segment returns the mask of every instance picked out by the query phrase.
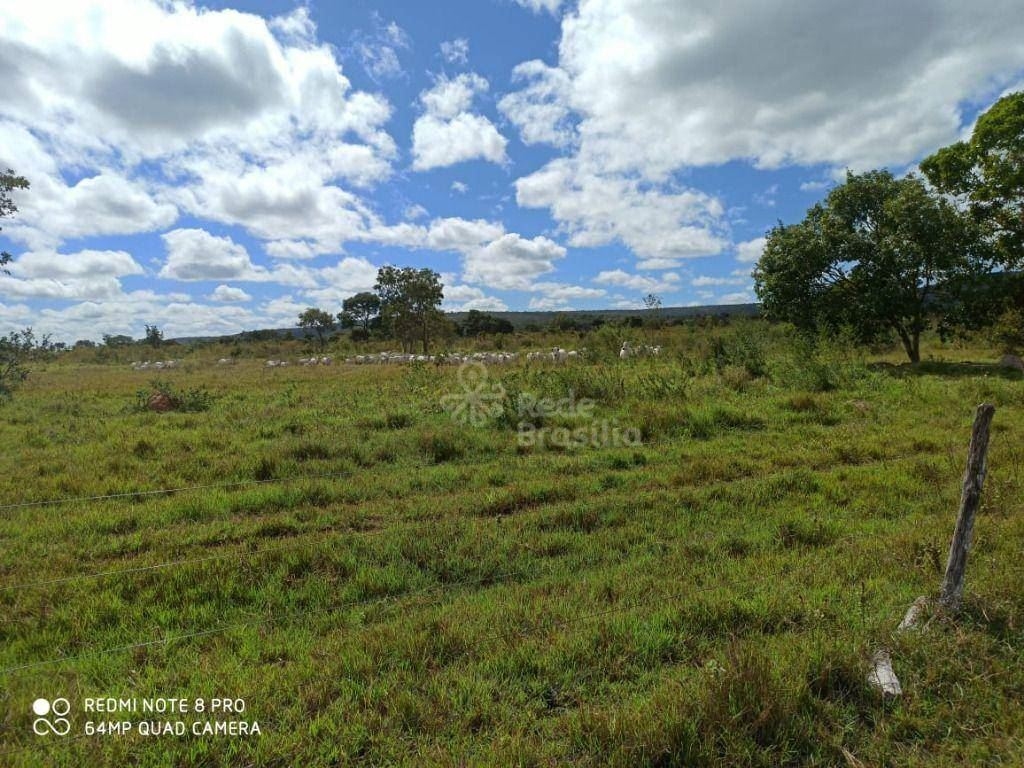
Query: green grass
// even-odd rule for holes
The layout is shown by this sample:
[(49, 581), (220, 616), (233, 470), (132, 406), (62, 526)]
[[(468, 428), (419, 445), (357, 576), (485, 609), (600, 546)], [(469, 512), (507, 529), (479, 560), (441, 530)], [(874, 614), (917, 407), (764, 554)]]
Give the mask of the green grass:
[[(217, 369), (218, 352), (197, 352), (162, 377), (175, 392), (203, 391), (206, 411), (157, 414), (137, 410), (136, 392), (150, 381), (125, 366), (64, 360), (40, 366), (0, 416), (0, 504), (118, 494), (118, 498), (0, 509), (0, 685), (6, 715), (0, 727), (1, 765), (629, 765), (845, 765), (844, 749), (867, 765), (1011, 765), (1024, 763), (1024, 585), (1022, 492), (1024, 380), (978, 362), (996, 356), (983, 346), (941, 347), (938, 358), (911, 371), (889, 350), (864, 358), (836, 350), (808, 351), (776, 328), (747, 324), (702, 335), (684, 328), (661, 331), (662, 358), (622, 362), (591, 341), (597, 359), (572, 366), (522, 365), (490, 369), (510, 396), (593, 398), (596, 418), (640, 431), (642, 444), (601, 448), (520, 447), (509, 409), (478, 427), (453, 423), (441, 399), (462, 390), (453, 368), (263, 368), (257, 358)], [(31, 701), (60, 694), (72, 700), (77, 734), (87, 717), (76, 708), (84, 696), (243, 698), (264, 732), (260, 738), (37, 737), (31, 733)], [(987, 482), (969, 565), (965, 609), (958, 618), (939, 617), (923, 632), (894, 636), (894, 627), (915, 596), (936, 592), (951, 535), (974, 404), (996, 403)], [(906, 695), (885, 702), (864, 682), (873, 650), (889, 646)], [(558, 414), (539, 419), (540, 426), (574, 428), (587, 420)]]

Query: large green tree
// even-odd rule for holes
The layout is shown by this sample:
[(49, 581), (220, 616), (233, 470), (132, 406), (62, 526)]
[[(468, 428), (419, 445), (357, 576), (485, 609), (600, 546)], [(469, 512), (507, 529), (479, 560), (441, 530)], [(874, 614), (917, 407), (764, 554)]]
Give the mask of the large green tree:
[(444, 317), (439, 307), (443, 299), (443, 287), (438, 273), (428, 268), (418, 269), (407, 267), (384, 266), (380, 268), (374, 288), (381, 304), (381, 318), (386, 329), (401, 341), (404, 351), (411, 352), (417, 341), (421, 343), (424, 354), (428, 352), (431, 337), (444, 326)]
[(932, 184), (941, 192), (959, 197), (997, 245), (1004, 265), (1013, 268), (1024, 266), (1024, 92), (1016, 92), (1002, 98), (978, 118), (970, 139), (941, 149), (921, 162), (921, 170)]
[[(23, 177), (16, 175), (13, 170), (9, 169), (5, 172), (0, 174), (0, 218), (10, 217), (19, 210), (11, 196), (12, 191), (18, 189), (25, 189), (29, 188), (29, 182)], [(0, 272), (9, 273), (6, 267), (12, 257), (8, 252), (0, 252)]]
[(768, 235), (765, 251), (755, 271), (755, 286), (765, 314), (811, 331), (851, 329), (863, 342), (896, 333), (912, 363), (920, 360), (920, 336), (931, 325), (964, 315), (964, 303), (983, 301), (983, 293), (973, 290), (993, 268), (993, 257), (974, 221), (946, 200), (932, 193), (918, 177), (895, 178), (885, 170), (848, 175), (845, 183), (833, 189), (822, 203), (812, 206), (803, 222), (792, 225), (779, 224)]
[(334, 316), (328, 312), (318, 308), (311, 307), (299, 314), (299, 326), (312, 332), (318, 342), (320, 348), (323, 349), (326, 345), (327, 337), (334, 327)]
[(381, 310), (381, 298), (372, 292), (361, 292), (344, 300), (342, 312), (337, 316), (343, 328), (355, 327), (363, 330), (364, 334), (368, 334), (371, 327), (378, 318)]

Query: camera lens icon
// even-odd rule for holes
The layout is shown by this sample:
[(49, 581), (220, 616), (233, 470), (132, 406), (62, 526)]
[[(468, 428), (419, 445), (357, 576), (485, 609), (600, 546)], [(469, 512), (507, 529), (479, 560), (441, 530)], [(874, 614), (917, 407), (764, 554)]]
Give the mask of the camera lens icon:
[(57, 698), (51, 701), (44, 698), (37, 698), (32, 704), (32, 711), (37, 717), (33, 723), (33, 731), (38, 735), (46, 735), (51, 734), (63, 736), (68, 734), (71, 727), (70, 720), (66, 717), (70, 711), (70, 702), (65, 698)]

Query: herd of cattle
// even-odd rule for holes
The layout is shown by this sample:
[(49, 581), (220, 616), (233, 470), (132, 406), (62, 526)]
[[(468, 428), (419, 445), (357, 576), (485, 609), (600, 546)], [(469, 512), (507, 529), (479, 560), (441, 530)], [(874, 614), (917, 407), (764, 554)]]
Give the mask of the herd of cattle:
[[(429, 355), (391, 352), (387, 351), (346, 357), (342, 362), (352, 365), (387, 365), (421, 363), (457, 365), (468, 363), (481, 363), (492, 365), (511, 363), (521, 359), (520, 352), (478, 352), (466, 354), (453, 353), (438, 355)], [(587, 349), (569, 350), (555, 346), (549, 351), (531, 351), (521, 357), (530, 362), (545, 362), (566, 363), (586, 358)], [(634, 345), (627, 341), (622, 344), (618, 357), (623, 360), (636, 357), (658, 357), (662, 351), (661, 346)], [(135, 370), (175, 368), (181, 364), (180, 360), (133, 362), (130, 366)], [(297, 364), (303, 366), (330, 366), (336, 361), (330, 356), (312, 356), (298, 359)], [(265, 360), (264, 367), (275, 368), (288, 366), (290, 361), (278, 359)], [(222, 358), (217, 361), (218, 366), (234, 365), (236, 360), (232, 358)]]
[(133, 370), (150, 370), (171, 369), (179, 367), (181, 364), (181, 360), (168, 360), (166, 361), (158, 361), (152, 362), (148, 361), (142, 362), (133, 362), (131, 366)]

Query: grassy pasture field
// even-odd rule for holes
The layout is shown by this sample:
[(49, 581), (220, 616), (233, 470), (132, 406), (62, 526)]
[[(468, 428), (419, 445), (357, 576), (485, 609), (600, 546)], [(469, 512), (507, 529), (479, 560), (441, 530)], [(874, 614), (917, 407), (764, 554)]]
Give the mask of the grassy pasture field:
[[(477, 425), (454, 421), (450, 402), (467, 388), (457, 368), (428, 365), (265, 369), (257, 357), (218, 367), (219, 350), (186, 353), (182, 366), (157, 376), (179, 391), (203, 387), (210, 396), (206, 411), (154, 413), (137, 408), (137, 390), (150, 388), (154, 373), (72, 359), (41, 363), (0, 414), (0, 639), (0, 765), (263, 766), (405, 765), (541, 766), (1024, 765), (1024, 380), (990, 363), (999, 356), (986, 345), (926, 345), (936, 358), (910, 369), (893, 350), (808, 349), (779, 328), (748, 322), (710, 331), (671, 327), (651, 337), (666, 348), (658, 358), (618, 360), (610, 332), (589, 341), (590, 359), (565, 365), (522, 362), (488, 369), (487, 384), (502, 386), (500, 409)], [(85, 736), (83, 721), (125, 718), (81, 713), (83, 697), (240, 697), (263, 733), (257, 737)], [(983, 507), (977, 520), (962, 614), (935, 617), (925, 631), (893, 635), (902, 614), (918, 594), (936, 594), (952, 532), (974, 406), (985, 400), (996, 405)], [(550, 413), (537, 426), (570, 429), (599, 422), (639, 431), (640, 445), (522, 446), (507, 404), (518, 394), (555, 399), (592, 399), (594, 413)], [(31, 704), (39, 696), (69, 698), (74, 731), (65, 738), (33, 734)], [(885, 701), (865, 682), (872, 652), (888, 646), (905, 695)]]

